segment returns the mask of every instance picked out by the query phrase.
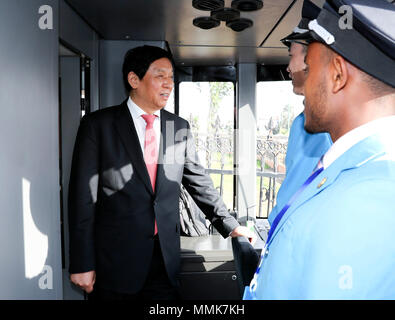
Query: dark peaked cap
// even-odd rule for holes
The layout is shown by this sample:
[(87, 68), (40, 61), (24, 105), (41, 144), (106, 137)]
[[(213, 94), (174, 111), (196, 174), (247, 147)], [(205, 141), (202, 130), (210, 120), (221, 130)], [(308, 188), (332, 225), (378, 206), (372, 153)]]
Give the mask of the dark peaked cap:
[[(370, 75), (395, 88), (395, 6), (384, 0), (327, 0), (317, 19), (309, 22), (309, 31), (305, 33), (295, 35), (292, 37), (293, 41), (304, 41), (308, 43), (316, 41), (323, 43), (360, 69)], [(347, 8), (352, 10), (352, 29), (341, 28), (341, 20), (343, 15), (347, 14)], [(339, 13), (339, 8), (345, 5), (350, 7), (344, 7), (346, 11)]]
[(302, 18), (297, 27), (294, 28), (293, 32), (286, 37), (280, 40), (285, 45), (289, 47), (293, 41), (292, 42), (292, 37), (298, 34), (300, 34), (309, 31), (308, 27), (308, 23), (312, 20), (317, 18), (321, 10), (320, 8), (310, 1), (308, 0), (304, 0), (302, 10), (302, 14), (301, 12)]

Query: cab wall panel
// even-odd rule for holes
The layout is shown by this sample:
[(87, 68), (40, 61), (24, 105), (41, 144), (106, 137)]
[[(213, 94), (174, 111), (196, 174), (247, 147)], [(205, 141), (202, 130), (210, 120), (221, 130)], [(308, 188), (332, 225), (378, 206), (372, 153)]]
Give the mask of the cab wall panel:
[(0, 122), (0, 239), (0, 299), (62, 299), (59, 189), (58, 98), (58, 0), (42, 0), (1, 0), (0, 5), (0, 104), (1, 111)]

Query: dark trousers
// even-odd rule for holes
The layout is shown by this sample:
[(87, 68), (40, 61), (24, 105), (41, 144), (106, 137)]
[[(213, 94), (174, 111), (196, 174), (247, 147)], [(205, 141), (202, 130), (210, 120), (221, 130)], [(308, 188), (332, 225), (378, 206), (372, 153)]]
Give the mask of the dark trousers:
[(178, 289), (170, 283), (165, 267), (158, 237), (155, 237), (153, 255), (149, 272), (143, 288), (137, 294), (128, 294), (111, 291), (106, 289), (100, 288), (100, 279), (96, 279), (99, 281), (95, 285), (93, 292), (88, 295), (88, 300), (175, 300), (180, 299)]

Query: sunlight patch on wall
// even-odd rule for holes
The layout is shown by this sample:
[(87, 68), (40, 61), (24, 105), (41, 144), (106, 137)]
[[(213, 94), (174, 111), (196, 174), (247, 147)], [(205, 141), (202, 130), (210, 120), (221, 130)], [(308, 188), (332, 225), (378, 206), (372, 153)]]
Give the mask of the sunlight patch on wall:
[(25, 278), (31, 279), (39, 275), (43, 270), (48, 254), (48, 236), (42, 233), (37, 227), (34, 222), (32, 215), (30, 203), (30, 189), (31, 183), (23, 177), (22, 182), (23, 208), (24, 245), (25, 267)]

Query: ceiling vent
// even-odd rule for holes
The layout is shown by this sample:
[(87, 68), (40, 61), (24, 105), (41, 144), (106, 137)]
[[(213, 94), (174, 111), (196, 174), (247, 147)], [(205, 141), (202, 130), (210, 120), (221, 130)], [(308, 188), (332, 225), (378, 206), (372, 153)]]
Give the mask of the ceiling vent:
[(255, 11), (261, 9), (263, 6), (263, 1), (261, 0), (233, 0), (231, 6), (231, 7), (240, 11), (246, 11), (250, 12), (251, 11)]
[(224, 7), (224, 0), (193, 0), (192, 4), (194, 8), (198, 9), (199, 10), (210, 11), (219, 9)]
[(249, 19), (244, 18), (240, 18), (240, 19), (233, 20), (226, 23), (227, 27), (231, 28), (233, 31), (240, 32), (244, 30), (253, 26), (253, 21)]
[(220, 21), (212, 18), (213, 17), (198, 17), (193, 20), (193, 25), (202, 29), (206, 29), (205, 30), (214, 28), (219, 26), (220, 25)]
[(193, 0), (192, 3), (193, 7), (200, 10), (211, 11), (210, 17), (206, 16), (196, 18), (192, 21), (194, 26), (204, 29), (211, 29), (219, 26), (222, 21), (226, 22), (227, 26), (236, 32), (240, 32), (253, 26), (253, 22), (252, 20), (240, 17), (240, 11), (255, 11), (261, 9), (263, 6), (263, 0), (232, 0), (231, 7), (224, 7), (225, 0)]
[(223, 8), (221, 9), (215, 10), (211, 12), (211, 17), (218, 20), (223, 21), (228, 21), (235, 20), (240, 18), (240, 11), (230, 8)]

